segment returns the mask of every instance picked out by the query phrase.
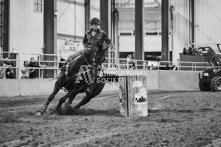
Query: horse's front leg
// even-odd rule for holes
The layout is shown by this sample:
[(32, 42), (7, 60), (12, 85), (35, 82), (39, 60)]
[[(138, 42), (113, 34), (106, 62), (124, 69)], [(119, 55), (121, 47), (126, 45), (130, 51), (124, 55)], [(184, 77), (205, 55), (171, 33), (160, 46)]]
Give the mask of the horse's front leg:
[(43, 106), (43, 107), (39, 109), (36, 115), (41, 115), (45, 113), (50, 103), (54, 98), (55, 96), (59, 91), (62, 86), (62, 84), (61, 80), (57, 80), (55, 84), (54, 89), (50, 96), (48, 97), (47, 101)]

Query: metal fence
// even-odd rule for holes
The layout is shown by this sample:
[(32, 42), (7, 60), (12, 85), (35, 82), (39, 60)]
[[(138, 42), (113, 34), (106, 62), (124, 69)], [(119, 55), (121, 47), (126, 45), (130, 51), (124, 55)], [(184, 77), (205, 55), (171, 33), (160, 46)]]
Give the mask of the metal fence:
[[(54, 54), (33, 54), (21, 53), (17, 53), (3, 52), (3, 54), (5, 58), (1, 57), (0, 58), (0, 74), (4, 72), (7, 72), (3, 70), (9, 69), (13, 71), (15, 78), (20, 79), (22, 78), (21, 70), (25, 68), (30, 70), (36, 70), (37, 72), (35, 79), (36, 78), (53, 78), (58, 76), (59, 72), (59, 63), (63, 63), (65, 62), (60, 62), (58, 56)], [(31, 67), (24, 67), (24, 61), (31, 63), (31, 62), (36, 64), (36, 68), (35, 66)], [(13, 57), (15, 58), (11, 58), (11, 54), (15, 55)]]
[[(66, 62), (60, 61), (60, 57), (58, 55), (52, 54), (41, 54), (13, 53), (17, 55), (16, 56), (15, 59), (8, 58), (4, 58), (0, 57), (0, 73), (9, 68), (13, 70), (16, 78), (20, 80), (22, 76), (21, 71), (24, 67), (23, 63), (25, 62), (23, 61), (33, 62), (37, 63), (40, 66), (36, 67), (25, 67), (28, 69), (32, 70), (34, 69), (38, 71), (38, 75), (34, 78), (53, 78), (57, 77), (60, 72), (61, 64)], [(202, 71), (206, 69), (212, 67), (206, 62), (181, 62), (161, 61), (157, 62), (157, 61), (136, 60), (132, 60), (132, 61), (128, 63), (127, 59), (123, 58), (117, 58), (113, 59), (106, 59), (106, 60), (102, 65), (103, 69), (124, 70), (169, 70), (190, 71)], [(12, 66), (4, 66), (5, 61), (6, 62), (10, 62)], [(39, 58), (35, 60), (31, 60), (32, 57)], [(3, 53), (7, 55), (7, 52)], [(9, 56), (12, 53), (8, 53)]]
[(133, 64), (127, 62), (127, 61), (128, 60), (119, 58), (119, 59), (112, 60), (116, 62), (108, 62), (106, 61), (103, 65), (104, 69), (108, 68), (108, 69), (112, 68), (117, 69), (132, 69), (151, 70), (171, 70), (188, 71), (203, 71), (208, 68), (212, 68), (209, 64), (208, 62), (181, 62), (163, 61), (156, 61), (138, 60), (133, 60)]

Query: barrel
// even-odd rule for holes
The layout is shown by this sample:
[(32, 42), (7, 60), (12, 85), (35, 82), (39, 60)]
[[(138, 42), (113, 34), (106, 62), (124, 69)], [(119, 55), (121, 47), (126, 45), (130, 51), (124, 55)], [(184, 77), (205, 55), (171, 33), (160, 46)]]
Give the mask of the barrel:
[(119, 96), (120, 114), (127, 117), (131, 117), (148, 116), (148, 106), (147, 87), (147, 80), (145, 76), (122, 76), (120, 77), (119, 78), (119, 89), (120, 91)]

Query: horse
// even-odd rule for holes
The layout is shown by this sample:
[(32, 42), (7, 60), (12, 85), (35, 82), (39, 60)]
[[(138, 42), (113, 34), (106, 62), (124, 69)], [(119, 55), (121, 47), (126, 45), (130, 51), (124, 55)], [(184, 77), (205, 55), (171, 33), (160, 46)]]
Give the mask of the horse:
[[(43, 107), (38, 110), (37, 115), (41, 115), (45, 113), (50, 103), (54, 98), (57, 93), (58, 93), (60, 89), (64, 88), (67, 90), (67, 94), (60, 98), (59, 102), (56, 107), (54, 111), (54, 112), (58, 113), (60, 109), (62, 104), (68, 99), (68, 105), (71, 105), (73, 101), (77, 94), (81, 93), (85, 93), (86, 94), (84, 98), (76, 105), (71, 109), (75, 110), (79, 109), (82, 106), (88, 103), (91, 99), (100, 94), (103, 89), (105, 85), (105, 82), (97, 82), (100, 81), (106, 81), (101, 79), (105, 78), (108, 79), (114, 78), (118, 79), (118, 76), (114, 76), (112, 77), (111, 75), (99, 76), (102, 72), (102, 68), (101, 67), (102, 63), (104, 63), (105, 59), (105, 53), (108, 49), (107, 45), (103, 45), (102, 47), (96, 48), (96, 47), (91, 49), (87, 54), (82, 54), (76, 57), (74, 60), (70, 62), (69, 67), (65, 66), (64, 65), (63, 69), (58, 77), (54, 87), (53, 91), (49, 96), (46, 103), (43, 106)], [(66, 68), (66, 74), (64, 68)]]

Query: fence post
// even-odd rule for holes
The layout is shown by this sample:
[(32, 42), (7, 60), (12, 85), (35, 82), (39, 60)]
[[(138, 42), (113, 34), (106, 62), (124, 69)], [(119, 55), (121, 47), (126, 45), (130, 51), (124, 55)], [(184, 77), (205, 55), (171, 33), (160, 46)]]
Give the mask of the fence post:
[(59, 65), (60, 62), (59, 57), (60, 56), (56, 55), (57, 63), (57, 72), (56, 77), (57, 77), (60, 69), (58, 68), (60, 68)]
[[(21, 79), (21, 65), (20, 67), (21, 61), (21, 57), (19, 52), (17, 56), (18, 56), (18, 59), (16, 59), (16, 62), (18, 62), (18, 67), (16, 67), (17, 71), (18, 79)], [(17, 64), (16, 63), (16, 65), (17, 65)]]
[(39, 68), (38, 73), (39, 73), (38, 77), (40, 80), (41, 76), (41, 67), (40, 62), (41, 58), (40, 60), (40, 54), (38, 57), (38, 63), (39, 67), (37, 68)]

